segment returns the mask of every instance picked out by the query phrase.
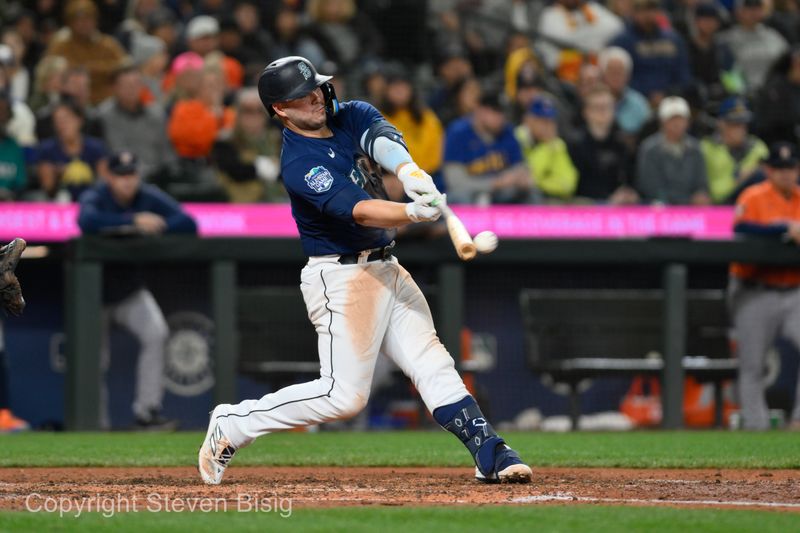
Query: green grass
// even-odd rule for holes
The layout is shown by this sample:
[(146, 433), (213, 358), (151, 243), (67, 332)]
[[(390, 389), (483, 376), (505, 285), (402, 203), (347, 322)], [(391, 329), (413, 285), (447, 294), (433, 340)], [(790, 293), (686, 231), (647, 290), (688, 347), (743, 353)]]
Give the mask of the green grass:
[(536, 507), (420, 508), (373, 508), (305, 509), (296, 510), (286, 519), (275, 513), (157, 513), (141, 512), (115, 515), (109, 518), (96, 514), (59, 518), (58, 514), (0, 513), (0, 530), (27, 531), (107, 531), (112, 528), (115, 533), (133, 532), (184, 531), (200, 532), (294, 530), (317, 532), (339, 531), (346, 532), (370, 531), (393, 532), (434, 531), (438, 533), (474, 531), (521, 531), (553, 532), (557, 531), (626, 532), (678, 532), (696, 531), (728, 533), (754, 531), (761, 533), (797, 531), (800, 527), (800, 515), (758, 511), (651, 508), (620, 508), (600, 506), (542, 506)]
[[(757, 433), (716, 431), (698, 432), (654, 432), (549, 434), (541, 433), (508, 433), (503, 436), (534, 466), (670, 468), (800, 468), (798, 433), (778, 432)], [(425, 432), (319, 433), (284, 433), (265, 436), (236, 456), (236, 465), (288, 465), (395, 466), (469, 466), (471, 462), (468, 454), (453, 436), (441, 431)], [(172, 434), (124, 433), (29, 433), (0, 436), (3, 452), (0, 456), (0, 467), (19, 466), (170, 466), (193, 465), (202, 434), (180, 432)]]

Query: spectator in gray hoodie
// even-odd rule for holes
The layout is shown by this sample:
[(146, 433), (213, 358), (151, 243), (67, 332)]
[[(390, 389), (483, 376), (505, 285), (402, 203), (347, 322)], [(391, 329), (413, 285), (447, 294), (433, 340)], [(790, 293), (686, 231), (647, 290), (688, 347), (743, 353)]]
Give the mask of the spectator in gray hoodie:
[(660, 130), (644, 140), (639, 149), (637, 161), (637, 174), (636, 187), (645, 202), (679, 205), (709, 205), (711, 201), (708, 191), (706, 168), (698, 140), (687, 134), (690, 120), (690, 111), (688, 103), (683, 98), (673, 96), (664, 98), (659, 105), (658, 112)]

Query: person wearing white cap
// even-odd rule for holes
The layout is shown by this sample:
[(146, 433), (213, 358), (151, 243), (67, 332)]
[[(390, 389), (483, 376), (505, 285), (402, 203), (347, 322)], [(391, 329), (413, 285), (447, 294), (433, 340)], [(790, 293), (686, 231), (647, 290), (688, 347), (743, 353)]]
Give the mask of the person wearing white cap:
[(221, 58), (221, 67), (225, 76), (226, 86), (228, 90), (241, 88), (243, 82), (244, 70), (240, 62), (233, 58), (224, 54), (220, 50), (219, 38), (220, 28), (219, 22), (213, 17), (206, 15), (198, 15), (191, 19), (186, 26), (185, 37), (188, 50), (197, 54), (207, 60), (214, 54), (219, 54)]
[(691, 115), (688, 103), (681, 97), (671, 96), (663, 99), (658, 108), (660, 130), (643, 141), (638, 151), (636, 186), (645, 202), (652, 203), (683, 205), (709, 205), (710, 201), (705, 164), (698, 140), (688, 134)]

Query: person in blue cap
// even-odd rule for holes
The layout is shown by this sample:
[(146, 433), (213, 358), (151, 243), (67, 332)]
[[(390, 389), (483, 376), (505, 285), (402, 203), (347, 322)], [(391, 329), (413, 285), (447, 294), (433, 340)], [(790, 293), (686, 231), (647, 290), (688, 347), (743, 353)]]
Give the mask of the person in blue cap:
[(720, 106), (716, 133), (700, 141), (707, 172), (709, 192), (714, 203), (731, 203), (730, 198), (737, 186), (745, 182), (758, 170), (760, 163), (768, 154), (768, 149), (765, 143), (756, 136), (749, 134), (748, 128), (752, 115), (742, 97), (728, 97)]
[(523, 119), (522, 124), (515, 129), (515, 135), (522, 148), (524, 157), (536, 185), (548, 203), (558, 203), (571, 200), (574, 195), (578, 182), (578, 172), (571, 159), (565, 142), (559, 135), (557, 123), (558, 112), (555, 103), (550, 97), (542, 95), (534, 99)]

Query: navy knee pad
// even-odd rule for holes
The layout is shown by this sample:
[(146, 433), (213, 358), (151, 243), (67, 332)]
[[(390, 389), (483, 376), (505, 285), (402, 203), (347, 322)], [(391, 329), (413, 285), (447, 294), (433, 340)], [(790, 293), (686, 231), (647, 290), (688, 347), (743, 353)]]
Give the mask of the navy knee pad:
[(495, 471), (495, 450), (497, 446), (505, 442), (494, 430), (486, 419), (475, 401), (470, 395), (457, 402), (434, 409), (433, 415), (436, 420), (443, 428), (457, 436), (470, 452), (480, 472), (485, 476), (489, 476)]

